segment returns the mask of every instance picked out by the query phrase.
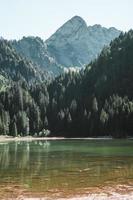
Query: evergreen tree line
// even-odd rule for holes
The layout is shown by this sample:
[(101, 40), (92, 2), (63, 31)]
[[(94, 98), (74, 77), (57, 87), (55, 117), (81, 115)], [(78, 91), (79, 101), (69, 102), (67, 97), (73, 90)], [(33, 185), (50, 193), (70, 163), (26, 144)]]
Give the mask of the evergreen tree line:
[(4, 134), (16, 136), (19, 135), (28, 135), (45, 136), (46, 134), (45, 130), (50, 130), (50, 136), (81, 137), (113, 136), (118, 138), (130, 136), (133, 136), (133, 86), (132, 82), (133, 78), (133, 32), (132, 30), (127, 33), (123, 33), (111, 43), (109, 47), (105, 47), (97, 59), (88, 65), (85, 69), (78, 73), (69, 71), (71, 72), (61, 75), (50, 82), (31, 84), (24, 80), (14, 81), (11, 82), (9, 87), (5, 90), (0, 92), (0, 134)]

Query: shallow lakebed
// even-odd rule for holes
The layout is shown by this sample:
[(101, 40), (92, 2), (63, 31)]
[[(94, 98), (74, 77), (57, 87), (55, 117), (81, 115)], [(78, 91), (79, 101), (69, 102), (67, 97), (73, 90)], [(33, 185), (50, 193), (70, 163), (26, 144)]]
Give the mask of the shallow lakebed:
[(129, 199), (133, 199), (133, 140), (109, 140), (105, 139), (95, 140), (86, 140), (82, 139), (74, 140), (63, 139), (61, 140), (55, 140), (19, 141), (6, 141), (0, 143), (0, 195), (1, 199), (18, 199), (16, 198), (25, 199), (64, 199), (69, 198), (94, 199), (118, 199), (128, 199), (127, 195), (131, 195)]

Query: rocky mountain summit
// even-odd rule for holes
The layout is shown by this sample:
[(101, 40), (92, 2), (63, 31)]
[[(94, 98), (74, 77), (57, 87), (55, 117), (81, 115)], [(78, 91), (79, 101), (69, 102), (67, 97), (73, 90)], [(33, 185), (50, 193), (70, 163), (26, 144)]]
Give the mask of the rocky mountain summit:
[(100, 25), (88, 26), (84, 20), (80, 16), (75, 16), (58, 29), (50, 38), (45, 41), (38, 37), (24, 37), (18, 41), (13, 41), (12, 43), (14, 47), (18, 53), (32, 61), (43, 69), (44, 69), (56, 75), (57, 75), (64, 71), (64, 69), (72, 67), (77, 67), (81, 68), (96, 58), (100, 53), (104, 46), (109, 44), (112, 40), (119, 36), (120, 31), (112, 27), (108, 29)]

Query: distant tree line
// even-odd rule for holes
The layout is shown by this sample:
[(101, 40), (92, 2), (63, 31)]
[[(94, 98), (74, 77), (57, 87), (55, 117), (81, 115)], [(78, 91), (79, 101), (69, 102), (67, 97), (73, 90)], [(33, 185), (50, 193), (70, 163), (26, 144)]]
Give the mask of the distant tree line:
[(37, 82), (33, 84), (23, 79), (24, 80), (11, 81), (10, 86), (0, 93), (0, 134), (4, 134), (16, 136), (21, 135), (21, 136), (34, 135), (38, 136), (40, 135), (44, 136), (47, 129), (51, 131), (50, 136), (82, 137), (112, 136), (116, 138), (120, 138), (129, 136), (133, 136), (133, 83), (132, 85), (133, 77), (133, 32), (132, 30), (127, 33), (123, 33), (111, 43), (109, 47), (105, 47), (97, 59), (80, 72), (70, 72), (66, 74), (63, 74), (56, 78), (52, 81), (43, 83)]

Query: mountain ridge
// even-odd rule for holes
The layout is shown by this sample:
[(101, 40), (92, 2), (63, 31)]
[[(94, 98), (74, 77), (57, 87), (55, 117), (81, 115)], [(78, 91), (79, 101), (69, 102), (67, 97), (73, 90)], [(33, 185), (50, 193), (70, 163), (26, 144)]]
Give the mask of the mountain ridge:
[(16, 41), (11, 41), (13, 46), (19, 54), (32, 61), (36, 64), (42, 69), (44, 69), (56, 76), (64, 72), (65, 68), (77, 67), (82, 68), (90, 62), (94, 60), (100, 53), (102, 49), (105, 45), (109, 45), (109, 44), (114, 38), (119, 37), (120, 31), (112, 27), (108, 29), (97, 24), (93, 26), (87, 26), (86, 22), (79, 16), (75, 16), (69, 20), (65, 23), (53, 34), (45, 41), (38, 37), (24, 37), (20, 40)]

